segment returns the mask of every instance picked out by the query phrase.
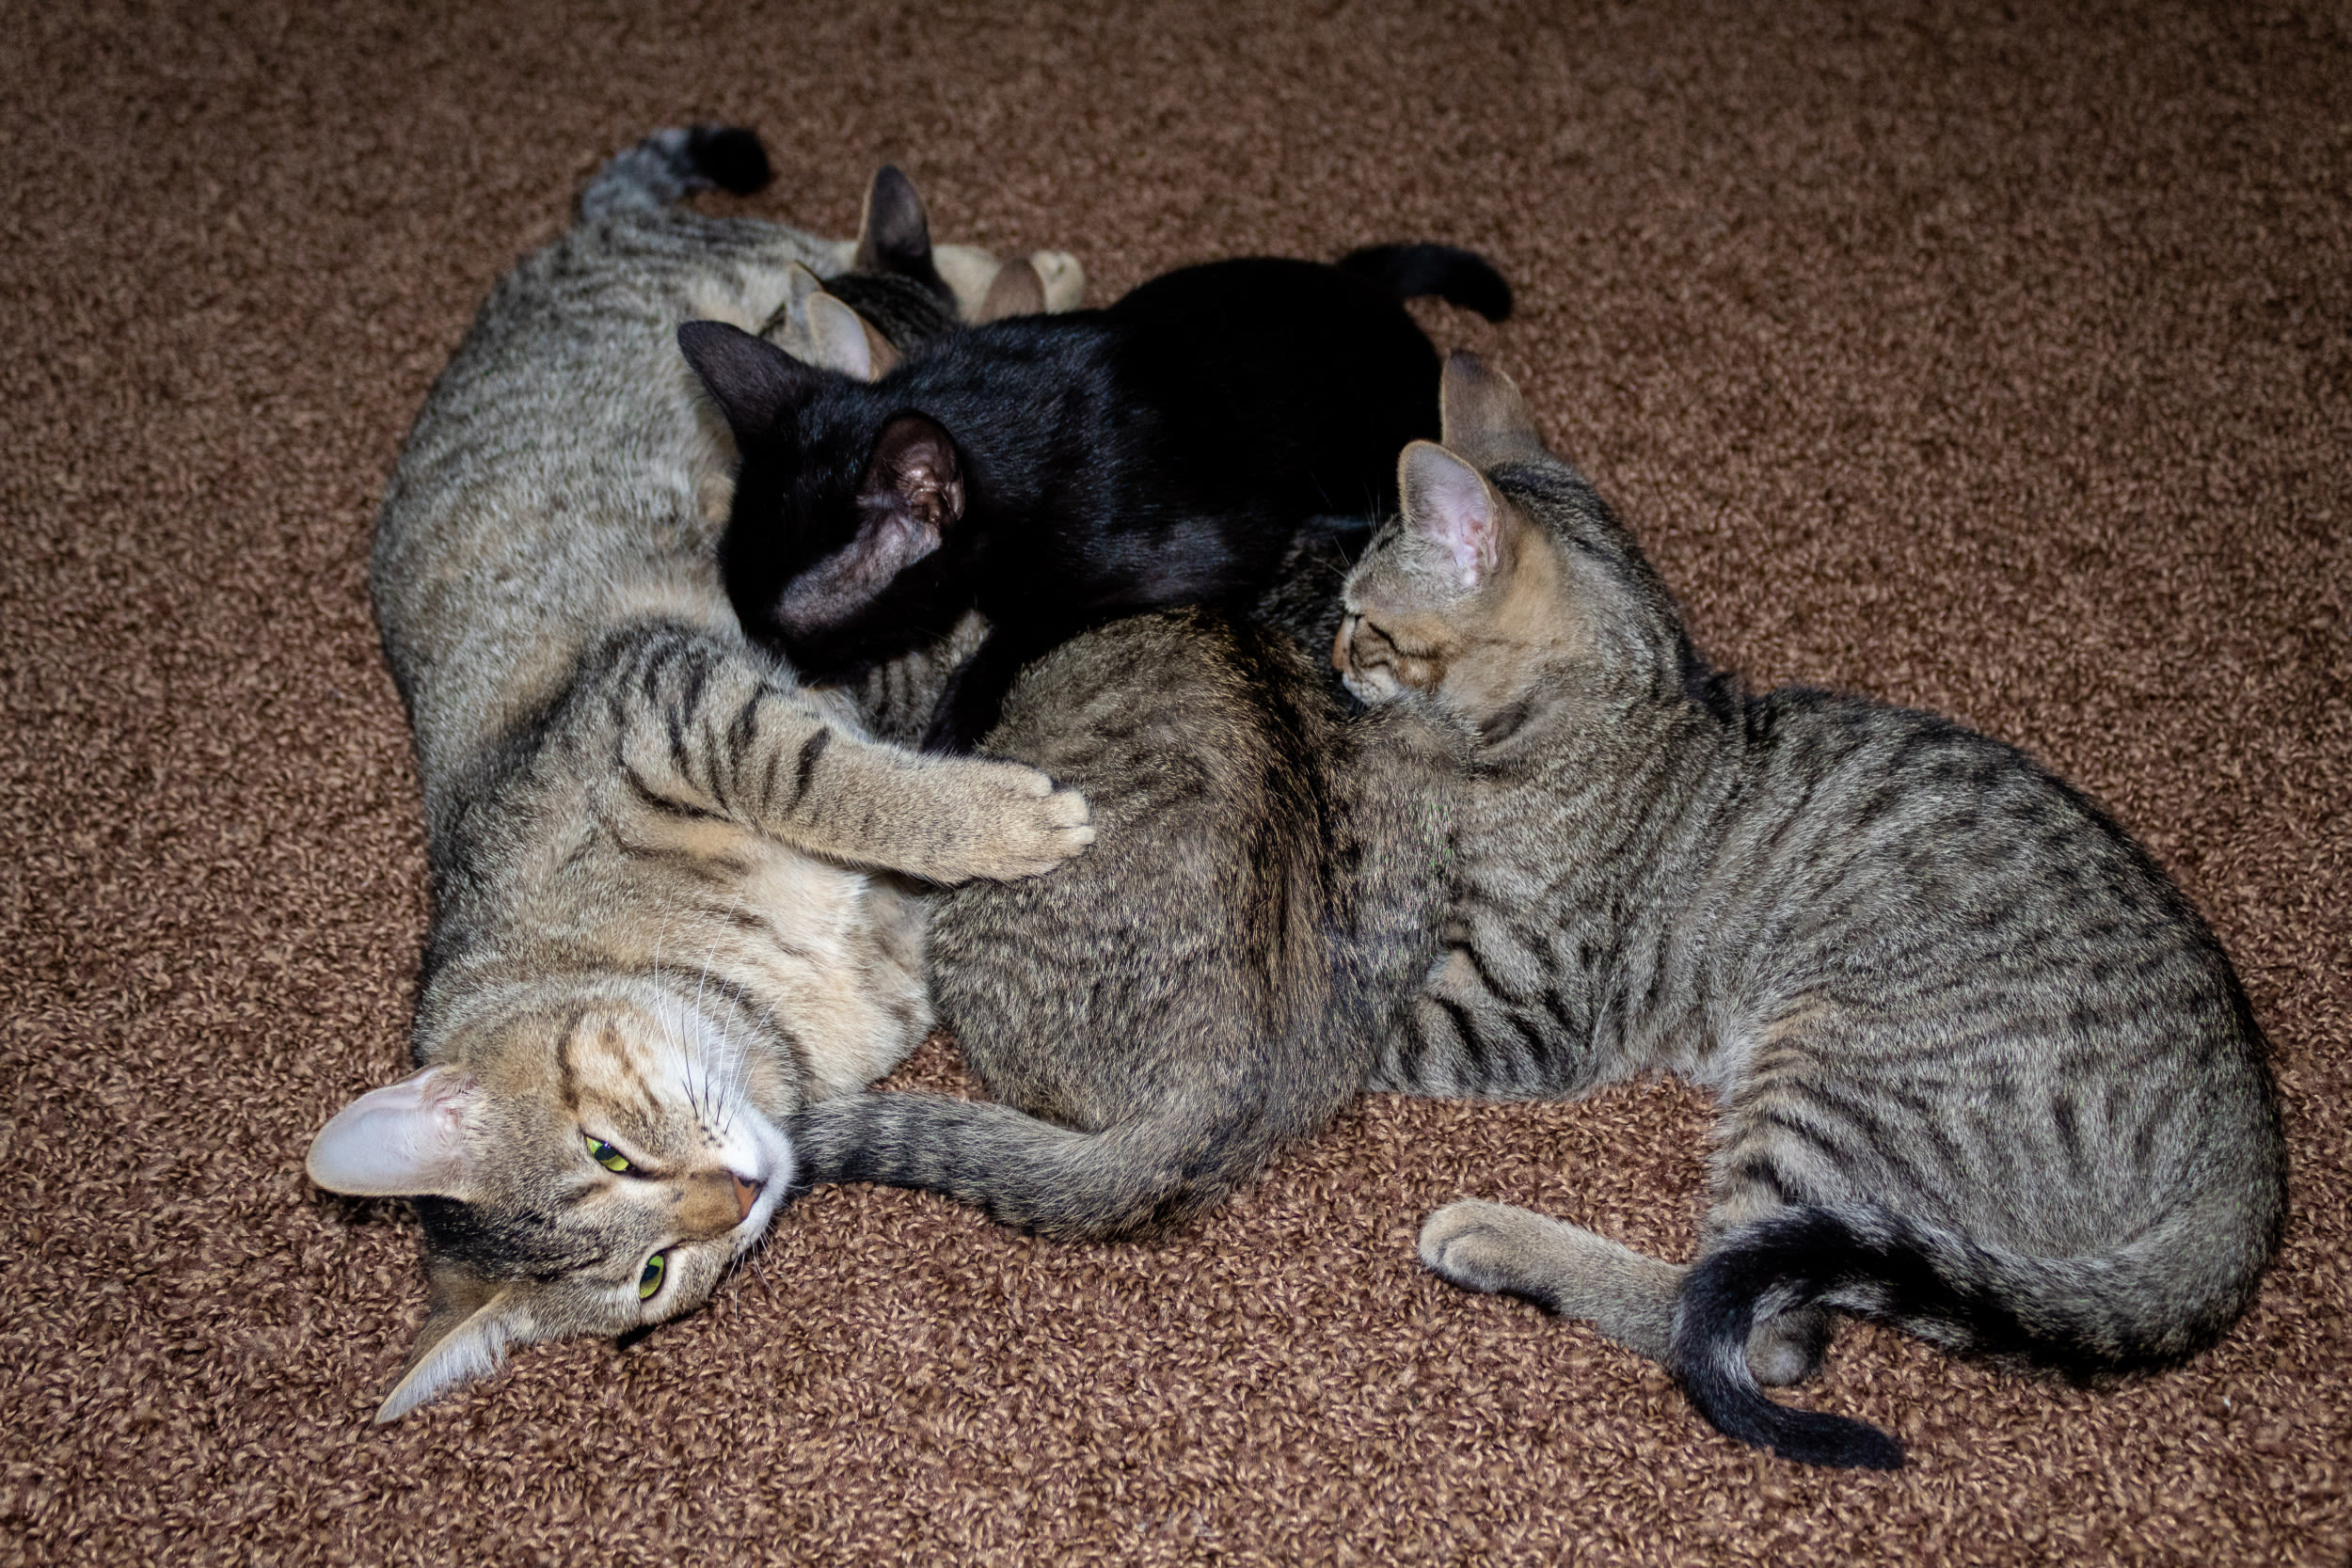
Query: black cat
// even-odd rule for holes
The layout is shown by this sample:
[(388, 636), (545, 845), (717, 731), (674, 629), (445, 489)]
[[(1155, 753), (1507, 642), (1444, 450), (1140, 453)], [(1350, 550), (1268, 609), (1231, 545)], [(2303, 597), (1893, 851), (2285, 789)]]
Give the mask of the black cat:
[(923, 345), (873, 383), (806, 366), (769, 342), (716, 322), (687, 323), (678, 341), (731, 424), (743, 459), (720, 562), (743, 627), (815, 680), (842, 679), (949, 632), (967, 609), (980, 609), (993, 629), (944, 698), (925, 746), (964, 752), (991, 728), (1017, 669), (1084, 628), (1140, 610), (1194, 603), (1246, 605), (1271, 583), (1300, 525), (1312, 516), (1381, 514), (1395, 505), (1395, 464), (1405, 443), (1437, 435), (1438, 355), (1400, 301), (1431, 293), (1501, 321), (1511, 309), (1508, 283), (1482, 258), (1450, 246), (1408, 245), (1358, 250), (1335, 265), (1258, 257), (1187, 267), (1145, 283), (1106, 309), (1001, 320)]

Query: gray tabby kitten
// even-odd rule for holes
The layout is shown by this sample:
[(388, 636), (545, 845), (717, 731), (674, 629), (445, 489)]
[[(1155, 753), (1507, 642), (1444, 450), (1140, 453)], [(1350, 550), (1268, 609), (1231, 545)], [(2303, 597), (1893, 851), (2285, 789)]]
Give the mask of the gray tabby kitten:
[[(717, 578), (711, 542), (727, 511), (732, 449), (674, 342), (678, 323), (714, 315), (755, 326), (853, 259), (853, 247), (763, 222), (705, 218), (669, 208), (688, 190), (763, 183), (767, 161), (749, 132), (662, 131), (612, 161), (582, 194), (580, 223), (500, 282), (421, 412), (382, 507), (371, 580), (387, 652), (414, 724), (427, 820), (434, 907), (412, 1035), (417, 1075), (358, 1098), (321, 1132), (308, 1158), (313, 1180), (338, 1193), (412, 1197), (426, 1235), (433, 1304), (407, 1370), (377, 1413), (384, 1421), (500, 1363), (506, 1347), (569, 1334), (619, 1334), (691, 1309), (761, 1233), (796, 1173), (784, 1119), (806, 1101), (856, 1089), (897, 1064), (928, 1030), (920, 900), (882, 873), (943, 883), (1046, 872), (1091, 840), (1084, 799), (1026, 766), (923, 756), (866, 738), (845, 701), (821, 701), (743, 639)], [(853, 316), (811, 306), (795, 328), (846, 369), (864, 343)], [(942, 251), (968, 282), (993, 277), (989, 258)]]
[(790, 1132), (811, 1179), (923, 1187), (979, 1207), (999, 1221), (1066, 1240), (1144, 1236), (1185, 1221), (1251, 1177), (1283, 1142), (1311, 1133), (1360, 1093), (1375, 1040), (1430, 968), (1444, 890), (1444, 789), (1459, 768), (1463, 738), (1449, 725), (1397, 709), (1343, 722), (1319, 673), (1290, 638), (1195, 608), (1134, 617), (1084, 634), (1025, 670), (983, 751), (1033, 765), (1087, 792), (1096, 810), (1094, 850), (1044, 882), (964, 885), (942, 900), (930, 928), (932, 1002), (995, 1104), (912, 1093), (855, 1095), (814, 1103), (794, 1117)]
[(1423, 1261), (1460, 1287), (1521, 1294), (1665, 1362), (1706, 1418), (1729, 1435), (1812, 1464), (1895, 1467), (1900, 1448), (1867, 1424), (1773, 1404), (1758, 1389), (1816, 1370), (1836, 1309), (1869, 1316), (1948, 1346), (2090, 1379), (2178, 1362), (2217, 1338), (2249, 1304), (2283, 1224), (2283, 1151), (2265, 1044), (2228, 961), (2196, 913), (2148, 857), (2093, 806), (2016, 751), (1935, 717), (1811, 689), (1749, 696), (1701, 662), (1660, 578), (1584, 480), (1547, 450), (1511, 383), (1458, 354), (1443, 376), (1443, 446), (1417, 442), (1402, 458), (1404, 509), (1350, 577), (1335, 660), (1364, 700), (1452, 716), (1480, 736), (1462, 793), (1457, 926), (1447, 958), (1373, 1074), (1373, 1085), (1431, 1095), (1569, 1096), (1647, 1070), (1675, 1071), (1713, 1089), (1722, 1106), (1704, 1242), (1692, 1266), (1657, 1261), (1583, 1229), (1491, 1202), (1456, 1202), (1430, 1217), (1420, 1239)]

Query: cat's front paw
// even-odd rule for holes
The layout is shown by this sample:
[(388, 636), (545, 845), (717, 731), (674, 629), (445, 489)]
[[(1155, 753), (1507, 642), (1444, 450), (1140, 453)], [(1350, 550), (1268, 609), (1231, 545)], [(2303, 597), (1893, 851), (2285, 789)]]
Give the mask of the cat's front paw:
[(974, 830), (952, 847), (934, 875), (937, 879), (952, 881), (977, 878), (1004, 880), (1047, 873), (1091, 844), (1096, 836), (1086, 798), (1075, 789), (1057, 788), (1045, 773), (1018, 764), (972, 761), (957, 765), (966, 777)]
[(1532, 1257), (1545, 1241), (1543, 1218), (1526, 1210), (1483, 1200), (1464, 1199), (1434, 1212), (1424, 1224), (1419, 1239), (1419, 1256), (1426, 1267), (1458, 1288), (1486, 1293), (1525, 1293), (1532, 1285)]

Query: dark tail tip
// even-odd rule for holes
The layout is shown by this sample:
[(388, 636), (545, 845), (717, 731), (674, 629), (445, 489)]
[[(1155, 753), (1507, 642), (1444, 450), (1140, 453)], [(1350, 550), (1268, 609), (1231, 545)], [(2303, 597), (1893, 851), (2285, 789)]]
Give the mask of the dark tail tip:
[(741, 196), (762, 189), (771, 178), (771, 166), (757, 134), (746, 128), (723, 125), (706, 125), (693, 128), (689, 134), (688, 153), (697, 173), (726, 191)]
[(1899, 1444), (1881, 1430), (1856, 1419), (1781, 1406), (1765, 1396), (1748, 1366), (1747, 1348), (1758, 1300), (1768, 1291), (1796, 1293), (1799, 1303), (1818, 1297), (1821, 1275), (1837, 1271), (1854, 1249), (1854, 1237), (1835, 1214), (1808, 1210), (1759, 1225), (1692, 1266), (1680, 1290), (1669, 1358), (1672, 1370), (1699, 1413), (1724, 1434), (1801, 1464), (1893, 1471), (1905, 1463)]
[[(1892, 1437), (1868, 1423), (1830, 1414), (1792, 1409), (1769, 1401), (1750, 1380), (1724, 1376), (1711, 1364), (1676, 1370), (1692, 1403), (1715, 1428), (1739, 1441), (1769, 1449), (1782, 1459), (1815, 1465), (1892, 1471), (1904, 1466), (1903, 1450)], [(1745, 1356), (1743, 1340), (1735, 1354)]]
[(1502, 322), (1511, 315), (1514, 300), (1509, 283), (1490, 262), (1471, 250), (1437, 244), (1371, 245), (1347, 254), (1337, 265), (1383, 286), (1400, 299), (1434, 295), (1478, 313), (1490, 322)]

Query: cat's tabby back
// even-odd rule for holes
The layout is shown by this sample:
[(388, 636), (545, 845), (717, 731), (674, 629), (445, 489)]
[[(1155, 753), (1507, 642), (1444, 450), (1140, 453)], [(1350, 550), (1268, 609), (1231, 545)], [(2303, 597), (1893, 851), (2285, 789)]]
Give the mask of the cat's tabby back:
[(1350, 577), (1335, 657), (1359, 696), (1444, 710), (1483, 737), (1461, 795), (1456, 931), (1450, 955), (1373, 1075), (1375, 1088), (1512, 1097), (1573, 1094), (1648, 1069), (1677, 1071), (1714, 1089), (1723, 1106), (1704, 1243), (1688, 1269), (1646, 1258), (1588, 1231), (1494, 1203), (1458, 1202), (1430, 1218), (1421, 1255), (1457, 1285), (1527, 1295), (1668, 1363), (1702, 1413), (1727, 1433), (1812, 1463), (1892, 1466), (1901, 1451), (1874, 1427), (1768, 1402), (1757, 1382), (1792, 1382), (1817, 1366), (1833, 1308), (1874, 1317), (1946, 1344), (2090, 1378), (2173, 1362), (2213, 1341), (2243, 1310), (2278, 1240), (2284, 1209), (2282, 1148), (2264, 1043), (2230, 965), (2200, 918), (2139, 848), (2084, 799), (2011, 749), (1935, 717), (1814, 690), (1747, 696), (1700, 660), (1662, 584), (1588, 483), (1546, 450), (1510, 383), (1457, 355), (1443, 377), (1444, 444), (1409, 447), (1400, 467), (1406, 507)]
[[(853, 248), (767, 223), (701, 218), (667, 205), (689, 189), (762, 182), (766, 160), (748, 132), (668, 131), (618, 156), (583, 193), (580, 224), (501, 280), (421, 412), (382, 510), (371, 579), (389, 657), (413, 720), (426, 808), (435, 911), (412, 1034), (418, 1075), (358, 1098), (318, 1135), (308, 1166), (332, 1191), (413, 1197), (426, 1234), (434, 1303), (408, 1370), (378, 1412), (385, 1420), (499, 1363), (506, 1346), (574, 1333), (617, 1333), (692, 1308), (760, 1234), (796, 1172), (784, 1119), (809, 1100), (857, 1088), (897, 1063), (927, 1029), (920, 902), (881, 872), (942, 883), (1044, 872), (1091, 839), (1084, 800), (1025, 766), (924, 757), (867, 739), (845, 702), (822, 703), (743, 639), (717, 579), (712, 545), (727, 504), (730, 447), (674, 345), (680, 322), (714, 315), (755, 327), (809, 288), (802, 266), (837, 273)], [(942, 246), (942, 268), (967, 305), (986, 294), (993, 260)]]

